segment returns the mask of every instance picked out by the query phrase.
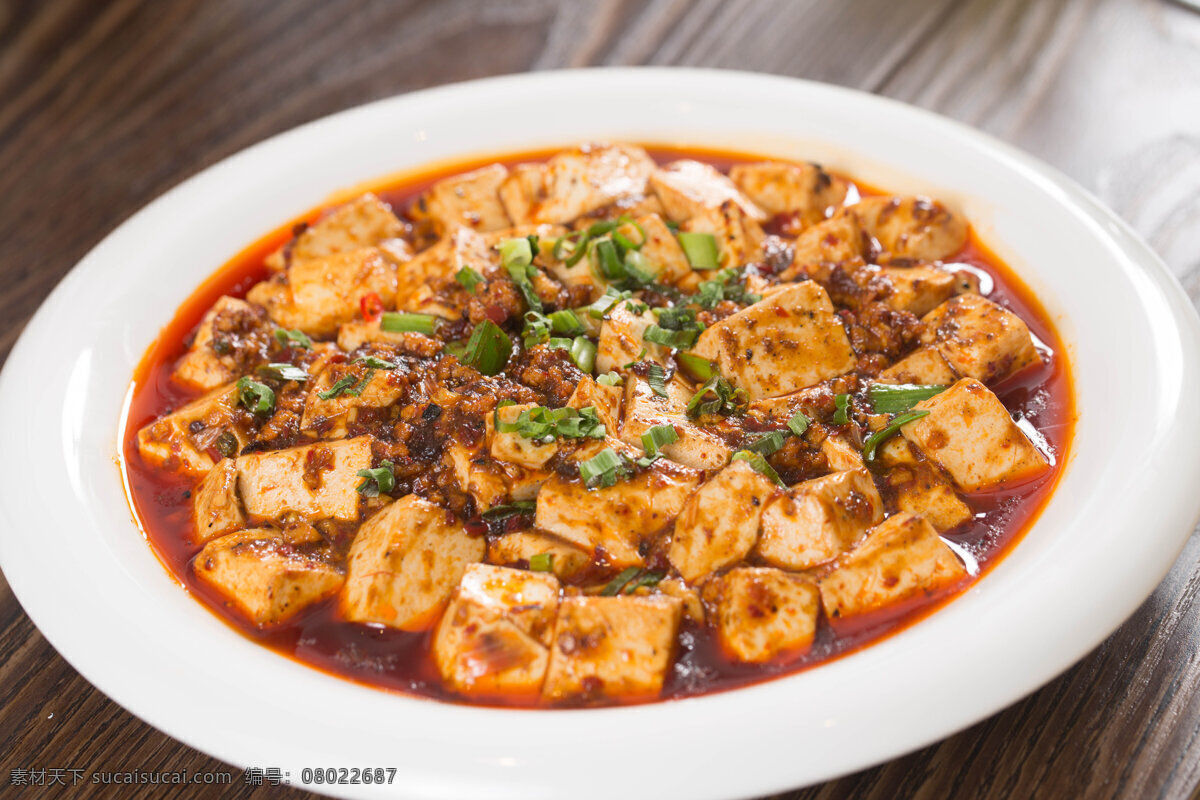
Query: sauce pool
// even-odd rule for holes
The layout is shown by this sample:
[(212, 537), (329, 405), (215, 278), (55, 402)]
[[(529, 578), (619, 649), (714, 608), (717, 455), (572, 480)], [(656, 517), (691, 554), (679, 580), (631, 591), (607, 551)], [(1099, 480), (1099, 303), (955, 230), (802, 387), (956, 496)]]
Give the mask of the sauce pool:
[[(143, 357), (131, 385), (122, 446), (122, 462), (134, 514), (157, 557), (182, 586), (239, 633), (283, 655), (337, 676), (388, 690), (449, 701), (494, 705), (536, 705), (524, 698), (466, 699), (444, 688), (430, 657), (431, 631), (415, 633), (342, 622), (331, 599), (265, 632), (244, 621), (215, 591), (195, 578), (190, 562), (201, 547), (192, 543), (191, 479), (155, 470), (141, 459), (136, 440), (139, 428), (199, 395), (172, 382), (173, 367), (202, 317), (221, 295), (240, 297), (269, 274), (262, 260), (291, 237), (292, 224), (262, 238), (219, 269), (186, 300)], [(974, 570), (971, 578), (958, 586), (852, 622), (839, 623), (836, 633), (821, 614), (813, 648), (801, 657), (763, 665), (740, 664), (725, 657), (708, 629), (685, 620), (680, 632), (678, 654), (661, 696), (666, 700), (732, 689), (808, 668), (855, 651), (906, 628), (943, 605), (997, 564), (1030, 528), (1051, 495), (1067, 459), (1075, 419), (1073, 390), (1063, 344), (1039, 301), (1017, 276), (972, 234), (965, 248), (948, 261), (988, 275), (994, 285), (988, 297), (1018, 313), (1045, 348), (1043, 362), (992, 388), (1009, 410), (1041, 433), (1055, 462), (1052, 469), (1035, 481), (1001, 491), (972, 494), (966, 499), (976, 514), (974, 521), (944, 536)], [(400, 213), (431, 184), (445, 177), (497, 161), (507, 164), (545, 159), (553, 150), (458, 162), (367, 186)], [(646, 147), (659, 164), (686, 156), (725, 170), (734, 163), (759, 160), (753, 156), (722, 151)], [(875, 188), (853, 181), (862, 196), (881, 194)], [(304, 217), (315, 221), (321, 208)]]

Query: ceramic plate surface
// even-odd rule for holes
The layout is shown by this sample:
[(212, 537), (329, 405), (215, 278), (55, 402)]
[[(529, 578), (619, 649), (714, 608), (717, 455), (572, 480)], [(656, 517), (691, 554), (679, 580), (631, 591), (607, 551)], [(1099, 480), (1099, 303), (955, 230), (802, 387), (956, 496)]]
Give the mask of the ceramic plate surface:
[[(723, 72), (645, 69), (546, 73), (468, 83), (381, 101), (305, 125), (233, 156), (165, 194), (114, 231), (69, 274), (30, 322), (0, 377), (0, 564), (23, 607), (59, 652), (92, 683), (134, 714), (191, 746), (238, 766), (279, 767), (298, 785), (303, 767), (395, 767), (391, 785), (307, 786), (342, 795), (436, 798), (683, 797), (698, 799), (756, 796), (834, 777), (902, 754), (960, 730), (1031, 692), (1087, 653), (1134, 611), (1168, 571), (1200, 514), (1199, 324), (1190, 303), (1159, 260), (1122, 223), (1080, 188), (1028, 156), (954, 122), (874, 96), (782, 78)], [(981, 235), (1040, 296), (1070, 351), (1079, 415), (1073, 452), (1059, 487), (1030, 533), (992, 572), (931, 618), (860, 652), (806, 672), (735, 691), (645, 706), (579, 711), (540, 711), (475, 708), (395, 695), (340, 680), (285, 658), (240, 636), (179, 587), (155, 558), (131, 517), (118, 470), (118, 427), (132, 371), (150, 343), (196, 286), (247, 244), (348, 186), (434, 161), (602, 139), (721, 147), (798, 160), (816, 160), (892, 191), (929, 193), (964, 211)]]

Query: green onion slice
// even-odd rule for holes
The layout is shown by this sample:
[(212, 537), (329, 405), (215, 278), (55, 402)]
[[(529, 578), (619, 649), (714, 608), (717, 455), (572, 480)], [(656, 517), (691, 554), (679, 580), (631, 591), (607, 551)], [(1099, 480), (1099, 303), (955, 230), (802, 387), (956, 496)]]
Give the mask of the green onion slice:
[(439, 319), (434, 315), (406, 312), (383, 312), (380, 321), (380, 330), (387, 332), (415, 332), (433, 336)]
[(502, 371), (512, 353), (512, 342), (502, 329), (490, 320), (485, 320), (475, 327), (469, 340), (462, 361), (485, 375), (495, 375)]
[(243, 376), (238, 381), (236, 385), (239, 401), (243, 406), (256, 415), (262, 415), (271, 414), (275, 407), (275, 393), (270, 387), (247, 376)]
[(835, 412), (832, 419), (835, 424), (841, 425), (849, 423), (849, 416), (850, 394), (839, 394), (835, 396)]
[(289, 344), (293, 344), (305, 349), (311, 349), (313, 343), (310, 337), (298, 329), (286, 330), (288, 329), (277, 328), (274, 332), (274, 337), (281, 346), (289, 346)]
[(667, 330), (656, 324), (652, 324), (646, 328), (642, 335), (644, 341), (675, 349), (687, 349), (694, 345), (699, 335), (699, 330)]
[(585, 336), (581, 335), (575, 338), (570, 346), (570, 356), (578, 368), (585, 373), (590, 374), (594, 371), (597, 352), (597, 345)]
[(512, 503), (496, 506), (485, 511), (480, 515), (484, 520), (493, 521), (508, 519), (515, 516), (530, 515), (536, 512), (536, 501), (516, 501)]
[(680, 232), (675, 235), (693, 269), (715, 269), (719, 267), (719, 258), (716, 239), (711, 233)]
[(665, 371), (662, 366), (656, 363), (650, 363), (647, 370), (647, 382), (655, 395), (665, 398), (669, 397), (665, 387)]
[(909, 410), (895, 416), (886, 427), (870, 435), (863, 444), (863, 457), (868, 462), (873, 461), (878, 447), (885, 441), (900, 430), (902, 426), (927, 416), (930, 412), (925, 410)]
[(728, 416), (745, 410), (749, 403), (748, 395), (744, 389), (735, 387), (722, 376), (717, 375), (710, 379), (693, 395), (686, 408), (687, 415), (693, 418), (709, 414)]
[(757, 437), (751, 443), (747, 444), (746, 449), (764, 456), (770, 455), (783, 448), (785, 437), (784, 432), (777, 431), (773, 431)]
[(676, 354), (676, 358), (683, 370), (696, 380), (706, 381), (719, 374), (716, 363), (693, 353), (681, 352)]
[(553, 553), (538, 553), (529, 557), (529, 570), (536, 572), (553, 572)]
[(943, 385), (928, 385), (906, 384), (893, 385), (876, 383), (869, 386), (869, 396), (873, 411), (877, 413), (896, 414), (909, 410), (915, 405), (940, 393), (947, 388)]
[(348, 375), (339, 379), (327, 390), (322, 392), (318, 392), (318, 397), (323, 400), (328, 400), (333, 399), (350, 389), (355, 385), (357, 379), (354, 376)]
[(469, 292), (473, 293), (478, 285), (486, 282), (484, 278), (479, 272), (468, 266), (462, 266), (455, 275), (455, 280)]
[(628, 475), (630, 471), (625, 459), (611, 448), (605, 448), (592, 458), (579, 462), (578, 467), (580, 475), (588, 489), (614, 486), (619, 478)]
[(616, 371), (611, 371), (598, 376), (595, 380), (599, 384), (612, 387), (622, 386), (623, 382), (622, 377)]
[(770, 479), (778, 485), (786, 487), (776, 471), (769, 465), (763, 456), (758, 453), (748, 450), (741, 450), (734, 454), (730, 463), (737, 461), (744, 461), (750, 465), (756, 471)]
[(655, 586), (663, 580), (666, 574), (647, 570), (644, 570), (636, 577), (625, 584), (622, 591), (625, 594), (633, 594), (638, 588)]
[(575, 336), (585, 332), (585, 327), (573, 310), (567, 309), (553, 312), (547, 318), (553, 331), (568, 336)]
[(261, 365), (255, 370), (262, 376), (279, 380), (288, 381), (296, 381), (300, 382), (307, 381), (310, 376), (303, 368), (287, 363), (272, 363), (265, 365)]
[(662, 447), (678, 441), (678, 435), (674, 427), (669, 425), (656, 425), (648, 429), (641, 437), (641, 442), (647, 455), (652, 457), (658, 455)]
[(626, 586), (641, 570), (639, 567), (633, 566), (623, 570), (614, 577), (601, 591), (601, 596), (617, 596)]
[(395, 369), (398, 365), (390, 361), (373, 356), (368, 355), (357, 358), (353, 363), (362, 363), (371, 368), (378, 369)]
[(390, 460), (383, 460), (378, 468), (358, 470), (356, 476), (364, 478), (363, 482), (355, 490), (365, 497), (375, 497), (382, 493), (390, 493), (395, 488), (394, 465)]
[(788, 428), (797, 436), (802, 436), (807, 429), (811, 421), (802, 411), (797, 411), (787, 422)]

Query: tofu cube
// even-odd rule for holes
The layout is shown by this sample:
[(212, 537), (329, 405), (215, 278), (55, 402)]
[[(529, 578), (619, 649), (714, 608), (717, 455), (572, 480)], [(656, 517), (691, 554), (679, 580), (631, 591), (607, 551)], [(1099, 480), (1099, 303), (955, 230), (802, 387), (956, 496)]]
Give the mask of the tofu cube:
[(951, 212), (940, 203), (924, 197), (866, 197), (852, 207), (864, 229), (877, 240), (883, 249), (893, 257), (926, 261), (938, 261), (955, 254), (965, 245), (967, 237), (967, 223), (962, 217)]
[[(309, 381), (300, 426), (301, 431), (316, 431), (325, 439), (344, 438), (348, 432), (348, 426), (357, 420), (362, 409), (383, 409), (396, 403), (404, 397), (409, 384), (407, 376), (401, 370), (373, 369), (362, 364), (336, 363), (328, 366)], [(324, 400), (320, 394), (329, 392), (336, 383), (347, 379), (355, 381), (352, 387), (358, 394), (342, 393)]]
[(465, 694), (510, 696), (519, 695), (537, 696), (541, 690), (549, 660), (549, 647), (557, 618), (559, 583), (553, 575), (479, 564), (470, 564), (437, 627), (432, 644), (434, 662), (449, 687)]
[(443, 459), (452, 469), (459, 489), (473, 497), (479, 510), (483, 511), (506, 502), (510, 499), (526, 499), (512, 497), (507, 473), (501, 465), (495, 462), (483, 447), (468, 448), (456, 442), (451, 442), (445, 449)]
[(381, 318), (369, 322), (362, 320), (351, 321), (340, 326), (337, 335), (337, 346), (345, 352), (351, 352), (369, 343), (384, 343), (398, 346), (403, 352), (426, 357), (434, 357), (440, 352), (443, 346), (442, 342), (424, 334), (410, 331), (396, 332), (381, 330)]
[(828, 211), (841, 205), (847, 193), (847, 183), (833, 177), (816, 164), (795, 164), (776, 162), (759, 163), (734, 165), (729, 172), (730, 180), (758, 206), (770, 215), (793, 214), (806, 226), (825, 220)]
[(764, 663), (785, 655), (793, 658), (804, 654), (811, 648), (815, 635), (819, 604), (819, 591), (816, 583), (805, 577), (770, 568), (742, 567), (731, 570), (705, 584), (704, 595), (715, 608), (713, 622), (718, 641), (725, 652), (739, 662)]
[(493, 164), (476, 170), (438, 181), (425, 192), (418, 201), (416, 209), (418, 215), (433, 220), (441, 232), (448, 232), (460, 227), (465, 227), (480, 231), (499, 230), (510, 226), (511, 222), (500, 200), (498, 192), (500, 187), (509, 177), (508, 170), (501, 164)]
[(138, 446), (141, 457), (149, 464), (162, 469), (196, 477), (206, 474), (215, 465), (212, 453), (229, 436), (233, 437), (236, 450), (241, 450), (250, 440), (234, 421), (234, 411), (238, 402), (236, 386), (231, 384), (219, 388), (189, 403), (172, 413), (143, 427), (138, 433)]
[(674, 234), (659, 214), (647, 214), (636, 219), (637, 225), (627, 224), (619, 228), (618, 232), (626, 236), (632, 241), (642, 243), (639, 251), (645, 259), (648, 270), (655, 275), (658, 283), (673, 284), (692, 273), (692, 268), (683, 250)]
[(514, 223), (566, 223), (595, 210), (627, 198), (639, 197), (646, 193), (647, 179), (656, 166), (642, 148), (628, 145), (586, 144), (580, 147), (557, 153), (542, 166), (530, 165), (516, 169), (500, 190), (501, 199)]
[(830, 435), (821, 444), (821, 453), (830, 472), (839, 472), (860, 469), (864, 467), (861, 451), (842, 435)]
[[(559, 450), (557, 442), (541, 444), (523, 436), (517, 431), (499, 432), (495, 428), (492, 414), (486, 416), (487, 438), (490, 442), (490, 452), (493, 458), (514, 464), (534, 469), (541, 469)], [(537, 407), (535, 403), (504, 406), (496, 409), (495, 415), (502, 424), (511, 424), (516, 422), (521, 413)]]
[(371, 467), (372, 454), (370, 437), (358, 437), (335, 442), (320, 443), (281, 450), (247, 454), (237, 459), (238, 489), (247, 515), (253, 520), (281, 520), (285, 518), (299, 518), (308, 520), (333, 519), (352, 522), (358, 520), (361, 496), (356, 489), (363, 479), (357, 476), (357, 472)]
[[(175, 380), (187, 387), (208, 391), (238, 379), (241, 373), (237, 362), (232, 355), (231, 337), (224, 335), (224, 331), (232, 331), (239, 336), (265, 326), (262, 312), (240, 299), (222, 296), (205, 315), (197, 328), (189, 349), (177, 362), (173, 376)], [(214, 336), (218, 326), (223, 333), (218, 345), (214, 346)], [(218, 352), (217, 347), (227, 349), (224, 353)]]
[(482, 275), (500, 267), (499, 254), (494, 250), (487, 236), (469, 228), (458, 228), (449, 232), (435, 244), (419, 253), (413, 259), (397, 267), (397, 283), (396, 296), (404, 310), (415, 311), (422, 298), (426, 298), (431, 287), (454, 281), (458, 271), (464, 267), (469, 267)]
[(942, 467), (961, 491), (972, 492), (1031, 479), (1048, 469), (1048, 462), (1014, 422), (1000, 400), (979, 381), (965, 377), (943, 392), (916, 405), (914, 409), (930, 411), (928, 415), (901, 427), (902, 435), (927, 458)]
[(335, 335), (339, 326), (355, 319), (361, 314), (361, 299), (368, 294), (377, 294), (386, 309), (394, 308), (397, 289), (396, 267), (384, 257), (377, 248), (366, 248), (293, 263), (288, 270), (254, 286), (247, 294), (248, 300), (264, 307), (271, 319), (284, 328), (299, 329), (312, 336), (322, 337)]
[(937, 267), (919, 265), (907, 267), (881, 267), (879, 273), (892, 287), (891, 293), (884, 298), (883, 302), (893, 309), (910, 312), (918, 316), (924, 315), (955, 294), (956, 278), (952, 273)]
[[(633, 477), (620, 480), (612, 487), (589, 489), (578, 479), (569, 480), (555, 474), (543, 485), (537, 499), (535, 526), (583, 549), (596, 559), (614, 567), (641, 566), (644, 562), (638, 546), (653, 534), (666, 529), (681, 510), (685, 501), (702, 479), (699, 472), (660, 459)], [(619, 442), (613, 449), (622, 450)]]
[(835, 625), (841, 620), (888, 607), (918, 597), (927, 597), (964, 579), (968, 574), (955, 554), (939, 537), (927, 520), (907, 513), (900, 513), (889, 518), (869, 532), (867, 538), (832, 571), (819, 581), (821, 599), (828, 616)]
[(531, 531), (518, 531), (493, 538), (488, 542), (487, 561), (494, 565), (527, 566), (532, 558), (539, 555), (550, 555), (551, 572), (561, 579), (570, 578), (586, 567), (591, 561), (589, 554), (582, 549), (566, 543), (556, 537)]
[(685, 159), (673, 162), (660, 169), (655, 170), (649, 177), (650, 186), (661, 201), (669, 219), (682, 224), (693, 218), (718, 209), (729, 200), (748, 217), (757, 223), (767, 220), (767, 214), (739, 190), (733, 181), (711, 166), (697, 161)]
[(192, 562), (195, 576), (221, 594), (226, 603), (261, 628), (285, 621), (306, 608), (335, 594), (343, 582), (343, 576), (336, 567), (316, 555), (305, 554), (277, 530), (264, 528), (241, 531), (208, 542)]
[(632, 373), (625, 377), (625, 418), (620, 429), (620, 440), (635, 447), (642, 448), (642, 437), (652, 426), (669, 425), (676, 431), (677, 440), (660, 448), (662, 454), (676, 463), (698, 469), (719, 469), (729, 463), (733, 450), (717, 433), (693, 423), (686, 413), (686, 406), (694, 392), (676, 379), (666, 382), (665, 387), (668, 397), (662, 397), (654, 393), (648, 382)]
[(663, 595), (648, 597), (633, 596), (611, 597), (568, 597), (561, 601), (551, 651), (550, 663), (543, 689), (543, 697), (552, 701), (592, 702), (606, 700), (626, 701), (653, 698), (659, 695), (674, 656), (676, 635), (681, 617), (681, 600)]
[(283, 270), (291, 264), (374, 246), (384, 241), (402, 236), (405, 231), (404, 225), (395, 215), (389, 206), (372, 193), (365, 194), (331, 211), (297, 235), (293, 241), (266, 258), (266, 265), (273, 270)]
[(694, 350), (696, 354), (717, 362), (721, 374), (746, 390), (751, 400), (786, 394), (846, 373), (856, 368), (856, 357), (841, 321), (824, 289), (814, 281), (807, 281), (764, 299), (712, 325), (701, 334)]
[(403, 630), (423, 630), (432, 625), (462, 578), (468, 565), (480, 561), (486, 550), (484, 538), (470, 536), (449, 512), (415, 495), (408, 495), (384, 507), (359, 528), (348, 554), (346, 582), (340, 596), (341, 612), (347, 621), (380, 624)]
[(1027, 326), (1017, 315), (977, 294), (963, 294), (946, 301), (923, 318), (927, 328), (923, 343), (932, 345), (959, 376), (974, 378), (985, 383), (993, 383), (1041, 361)]
[(246, 522), (237, 490), (237, 469), (234, 459), (224, 458), (210, 470), (192, 496), (193, 502), (196, 543), (203, 543), (245, 526)]
[(815, 567), (832, 560), (853, 546), (866, 530), (883, 519), (883, 503), (870, 473), (863, 468), (835, 473), (798, 484), (769, 503), (762, 513), (761, 530), (757, 550), (760, 557), (769, 564), (786, 569), (801, 570)]
[(629, 308), (629, 303), (623, 301), (617, 303), (603, 320), (597, 348), (596, 368), (600, 373), (623, 369), (626, 365), (641, 359), (655, 362), (665, 366), (669, 359), (669, 350), (660, 345), (644, 341), (643, 337), (645, 330), (657, 321), (648, 310), (640, 314), (634, 314)]
[(919, 348), (904, 358), (882, 371), (876, 380), (881, 383), (895, 384), (950, 385), (959, 378), (935, 347), (927, 345)]
[[(955, 492), (953, 488), (936, 470), (926, 463), (919, 463), (911, 465), (898, 466), (887, 473), (887, 483), (893, 494), (899, 510), (923, 517), (940, 533), (957, 527), (973, 519), (974, 515), (971, 509)], [(905, 444), (905, 440), (899, 436), (892, 440), (901, 445)]]
[(864, 252), (863, 233), (854, 214), (843, 213), (816, 224), (802, 232), (793, 243), (793, 266), (782, 273), (783, 279), (790, 280), (806, 272), (807, 266), (825, 263), (839, 264), (861, 256)]
[(763, 510), (778, 491), (776, 484), (756, 471), (744, 461), (732, 463), (703, 485), (688, 499), (675, 522), (674, 531), (668, 551), (668, 559), (686, 582), (695, 583), (715, 571), (743, 560), (755, 546)]

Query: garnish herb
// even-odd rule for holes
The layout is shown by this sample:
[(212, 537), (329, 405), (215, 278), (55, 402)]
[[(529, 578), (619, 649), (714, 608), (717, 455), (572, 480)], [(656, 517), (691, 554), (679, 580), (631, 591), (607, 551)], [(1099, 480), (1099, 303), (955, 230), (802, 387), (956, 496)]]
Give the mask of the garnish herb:
[(885, 441), (900, 430), (902, 426), (926, 416), (931, 412), (924, 410), (909, 410), (895, 416), (886, 427), (870, 435), (863, 444), (863, 456), (868, 463), (874, 460), (878, 447)]
[(717, 272), (714, 279), (701, 282), (697, 293), (690, 299), (703, 308), (711, 309), (724, 300), (729, 300), (740, 303), (752, 304), (762, 299), (760, 295), (747, 291), (743, 283), (739, 279), (739, 270), (732, 268), (726, 268)]
[(681, 352), (676, 354), (676, 358), (682, 368), (691, 376), (700, 381), (706, 381), (719, 374), (716, 363), (692, 353)]
[(329, 400), (337, 397), (351, 389), (356, 384), (356, 378), (351, 375), (341, 377), (327, 390), (322, 392), (318, 392), (318, 397), (323, 400)]
[(469, 292), (474, 293), (477, 286), (486, 281), (479, 272), (468, 266), (462, 266), (455, 275), (455, 280)]
[(770, 479), (778, 485), (786, 487), (775, 470), (769, 465), (763, 456), (758, 453), (748, 450), (741, 450), (734, 454), (731, 459), (731, 463), (735, 461), (744, 461), (750, 465), (756, 471)]
[(841, 425), (849, 423), (849, 416), (850, 394), (839, 394), (834, 397), (835, 403), (835, 412), (832, 419), (835, 424)]
[(744, 389), (736, 388), (722, 376), (716, 375), (705, 383), (689, 401), (686, 410), (688, 416), (695, 417), (711, 414), (726, 416), (744, 411), (749, 403), (748, 395)]
[(289, 363), (272, 363), (265, 365), (261, 365), (255, 370), (264, 377), (287, 381), (307, 381), (310, 376), (304, 369), (293, 365)]
[(553, 331), (568, 336), (575, 336), (586, 332), (584, 325), (579, 319), (575, 311), (567, 309), (553, 312), (547, 318)]
[(622, 291), (610, 286), (606, 290), (605, 294), (592, 303), (587, 309), (590, 316), (595, 319), (601, 319), (613, 309), (618, 302), (629, 299), (632, 296), (630, 291)]
[(395, 363), (370, 355), (357, 358), (353, 363), (362, 363), (371, 368), (376, 369), (395, 369), (398, 365)]
[(630, 475), (632, 471), (625, 458), (611, 448), (605, 448), (592, 458), (579, 462), (578, 467), (580, 475), (588, 489), (594, 489), (600, 487), (611, 487), (615, 485), (618, 479)]
[(645, 569), (644, 571), (624, 586), (623, 591), (624, 594), (633, 594), (638, 588), (656, 586), (665, 577), (664, 573), (653, 572)]
[(383, 460), (378, 468), (359, 470), (355, 476), (364, 478), (363, 482), (355, 490), (365, 497), (374, 497), (391, 492), (395, 487), (395, 479), (393, 470), (394, 464), (389, 460)]
[(648, 365), (647, 372), (647, 382), (654, 394), (661, 397), (665, 398), (669, 397), (665, 387), (665, 371), (661, 365), (652, 362)]
[(746, 445), (746, 449), (764, 456), (770, 455), (778, 451), (783, 448), (785, 437), (782, 431), (773, 431), (757, 437), (753, 441)]
[(553, 553), (538, 553), (529, 557), (529, 570), (536, 572), (553, 572)]
[(802, 411), (797, 411), (787, 422), (788, 428), (797, 436), (802, 436), (807, 429), (811, 421)]
[(512, 503), (496, 506), (485, 511), (480, 515), (484, 520), (493, 521), (505, 520), (515, 516), (530, 515), (536, 512), (536, 501), (516, 501)]
[(247, 376), (243, 376), (238, 381), (236, 385), (239, 401), (243, 406), (256, 415), (265, 415), (273, 413), (275, 406), (275, 393), (270, 387)]
[(915, 405), (940, 393), (947, 388), (942, 385), (927, 385), (905, 384), (894, 385), (882, 384), (872, 384), (868, 390), (873, 412), (878, 413), (896, 414), (909, 410)]
[(680, 232), (675, 235), (693, 269), (715, 269), (719, 267), (719, 259), (716, 238), (710, 233)]
[(594, 370), (597, 353), (597, 345), (585, 336), (581, 335), (575, 338), (569, 348), (571, 357), (578, 368), (585, 373), (591, 374)]
[(625, 587), (641, 570), (639, 567), (633, 566), (624, 569), (613, 578), (600, 592), (601, 596), (617, 596)]
[(607, 432), (606, 427), (599, 419), (597, 409), (593, 406), (577, 409), (566, 407), (551, 409), (539, 406), (522, 410), (513, 422), (501, 422), (498, 411), (506, 405), (512, 405), (511, 401), (500, 401), (493, 413), (493, 426), (498, 433), (516, 433), (539, 444), (550, 444), (558, 438), (578, 439), (583, 438), (603, 439)]
[(691, 309), (674, 307), (657, 310), (657, 323), (649, 326), (642, 335), (645, 341), (677, 349), (687, 349), (694, 345), (700, 333), (704, 328), (703, 324), (697, 321), (695, 311)]
[(434, 335), (438, 321), (437, 317), (433, 315), (408, 312), (387, 312), (382, 314), (380, 321), (380, 330), (387, 332), (416, 332), (431, 336)]
[(667, 425), (656, 425), (648, 429), (641, 437), (641, 442), (646, 454), (645, 458), (639, 458), (636, 463), (642, 467), (648, 466), (661, 456), (661, 448), (677, 441), (679, 436), (673, 426)]
[(512, 353), (512, 342), (501, 328), (489, 320), (485, 320), (475, 327), (469, 340), (462, 361), (485, 375), (495, 375), (502, 371)]
[(498, 245), (503, 265), (513, 282), (521, 293), (527, 305), (531, 310), (541, 313), (544, 307), (533, 286), (532, 278), (538, 273), (532, 263), (537, 237), (526, 237), (524, 238), (513, 238), (504, 240)]
[(623, 385), (623, 378), (616, 371), (610, 371), (599, 376), (595, 379), (598, 384), (614, 387)]
[(285, 346), (294, 345), (304, 349), (311, 349), (313, 343), (311, 339), (308, 335), (297, 329), (288, 330), (281, 328), (277, 328), (274, 332), (274, 337), (281, 346)]

